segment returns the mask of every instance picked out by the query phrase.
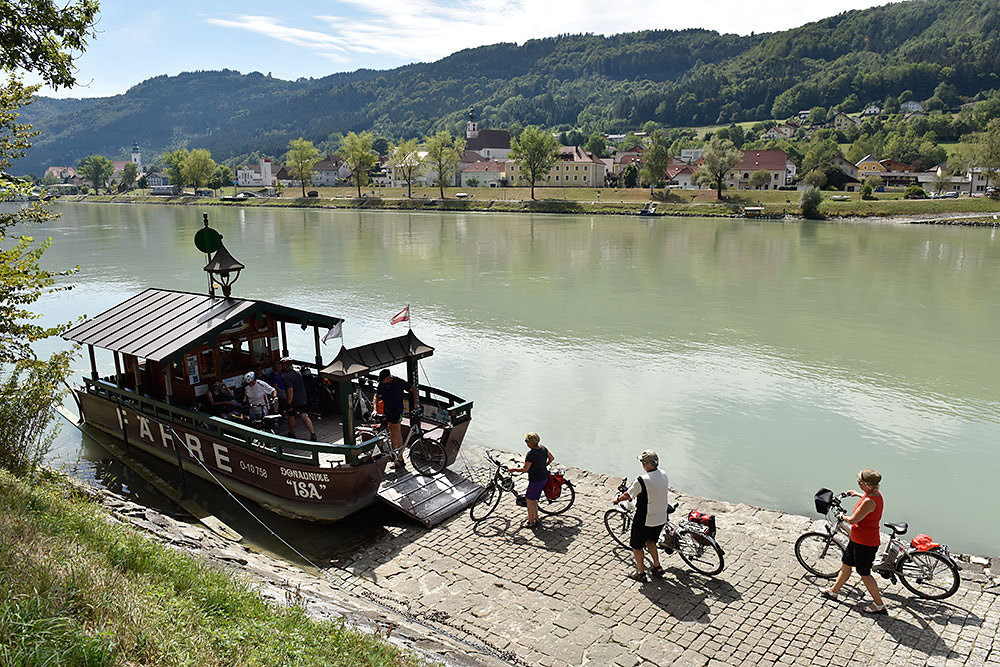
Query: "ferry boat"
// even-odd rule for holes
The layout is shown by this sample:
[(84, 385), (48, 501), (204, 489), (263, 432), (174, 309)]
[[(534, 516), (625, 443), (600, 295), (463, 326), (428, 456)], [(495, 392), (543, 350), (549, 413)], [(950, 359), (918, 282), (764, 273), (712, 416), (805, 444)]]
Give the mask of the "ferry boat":
[[(322, 333), (342, 325), (344, 319), (272, 303), (231, 297), (231, 287), (244, 267), (228, 253), (218, 233), (208, 227), (207, 217), (195, 244), (208, 255), (209, 294), (150, 288), (63, 333), (63, 338), (87, 346), (91, 373), (75, 391), (83, 422), (124, 441), (126, 449), (138, 449), (178, 467), (181, 479), (186, 472), (218, 484), (281, 515), (313, 522), (334, 522), (373, 503), (386, 474), (389, 446), (381, 437), (359, 442), (355, 434), (361, 395), (370, 402), (380, 369), (405, 364), (407, 379), (418, 388), (422, 427), (444, 445), (447, 466), (455, 461), (471, 419), (472, 403), (445, 391), (418, 384), (418, 361), (432, 355), (434, 349), (420, 341), (411, 329), (406, 334), (354, 348), (341, 347), (335, 358), (324, 363), (321, 346)], [(318, 438), (316, 442), (287, 437), (285, 419), (272, 419), (277, 429), (215, 413), (205, 401), (211, 383), (221, 381), (240, 393), (244, 375), (289, 357), (287, 326), (313, 330), (314, 358), (292, 358), (308, 382), (310, 413)], [(115, 372), (102, 375), (98, 370), (95, 349), (110, 351)], [(300, 423), (297, 435), (310, 436)], [(409, 427), (404, 419), (404, 439)]]

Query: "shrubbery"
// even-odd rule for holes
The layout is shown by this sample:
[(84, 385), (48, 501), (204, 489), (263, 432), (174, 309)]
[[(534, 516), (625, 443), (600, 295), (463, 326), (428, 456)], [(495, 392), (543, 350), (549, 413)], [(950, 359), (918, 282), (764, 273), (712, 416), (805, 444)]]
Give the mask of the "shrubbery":
[(800, 199), (800, 206), (803, 217), (810, 219), (821, 219), (822, 217), (819, 211), (819, 207), (823, 199), (822, 194), (819, 189), (813, 186), (809, 186), (803, 190)]
[(0, 368), (0, 466), (16, 473), (32, 473), (47, 452), (57, 432), (57, 428), (50, 427), (54, 414), (53, 410), (61, 401), (64, 394), (63, 381), (69, 371), (69, 364), (72, 358), (70, 352), (55, 353), (50, 359), (44, 361), (28, 360), (17, 362), (7, 374)]
[(924, 199), (928, 197), (922, 187), (915, 184), (907, 186), (907, 187), (904, 193), (904, 199)]

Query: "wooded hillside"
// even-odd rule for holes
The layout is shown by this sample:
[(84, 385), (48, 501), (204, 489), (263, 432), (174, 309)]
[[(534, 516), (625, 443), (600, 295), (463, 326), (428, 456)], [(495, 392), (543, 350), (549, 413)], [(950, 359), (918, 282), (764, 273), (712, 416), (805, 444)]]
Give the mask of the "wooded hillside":
[(746, 36), (723, 35), (707, 30), (651, 31), (610, 36), (567, 35), (515, 44), (503, 43), (462, 51), (433, 63), (411, 65), (387, 71), (362, 70), (317, 79), (283, 80), (225, 70), (154, 77), (115, 97), (82, 100), (38, 100), (22, 116), (42, 132), (28, 156), (14, 167), (17, 173), (41, 173), (48, 165), (70, 165), (93, 152), (119, 158), (137, 140), (146, 160), (173, 148), (207, 147), (218, 160), (251, 153), (282, 155), (289, 140), (301, 136), (318, 144), (350, 131), (370, 130), (390, 138), (421, 136), (441, 127), (463, 132), (462, 118), (471, 105), (479, 110), (483, 127), (507, 128), (532, 124), (561, 129), (622, 132), (652, 120), (670, 128), (786, 116), (814, 106), (837, 106), (849, 112), (911, 90), (914, 100), (936, 99), (935, 105), (948, 107), (1000, 86), (1000, 0), (911, 0), (867, 10), (848, 12), (785, 32)]

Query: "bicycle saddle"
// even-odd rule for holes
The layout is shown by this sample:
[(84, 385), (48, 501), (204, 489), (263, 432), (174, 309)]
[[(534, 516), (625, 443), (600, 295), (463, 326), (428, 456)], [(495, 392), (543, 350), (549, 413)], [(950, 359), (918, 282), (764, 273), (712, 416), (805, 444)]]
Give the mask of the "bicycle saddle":
[(899, 535), (903, 535), (907, 532), (908, 528), (908, 524), (905, 522), (901, 522), (899, 523), (884, 523), (883, 525), (891, 530), (895, 533)]
[(668, 515), (673, 513), (677, 510), (679, 503), (675, 502), (669, 504), (667, 509), (668, 511)]

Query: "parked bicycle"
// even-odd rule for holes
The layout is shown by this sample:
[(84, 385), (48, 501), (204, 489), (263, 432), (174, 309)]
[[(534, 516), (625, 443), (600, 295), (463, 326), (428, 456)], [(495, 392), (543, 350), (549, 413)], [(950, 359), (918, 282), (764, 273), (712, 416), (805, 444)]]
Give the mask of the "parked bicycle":
[[(872, 566), (873, 572), (894, 583), (898, 579), (906, 588), (919, 597), (937, 600), (949, 597), (957, 591), (960, 581), (959, 569), (946, 546), (935, 543), (927, 535), (919, 535), (908, 545), (897, 538), (907, 533), (908, 523), (883, 523), (891, 532), (890, 539), (878, 562)], [(796, 558), (805, 569), (817, 577), (833, 580), (838, 575), (849, 536), (848, 526), (839, 519), (839, 514), (845, 511), (841, 502), (850, 492), (835, 495), (829, 489), (821, 489), (815, 496), (816, 511), (825, 516), (825, 531), (809, 531), (800, 536), (795, 543)]]
[[(489, 517), (497, 507), (503, 492), (510, 492), (520, 505), (524, 497), (516, 491), (513, 476), (506, 465), (495, 459), (487, 452), (486, 457), (495, 468), (493, 477), (470, 508), (470, 516), (475, 521), (481, 521)], [(575, 488), (571, 481), (565, 478), (564, 470), (557, 469), (550, 472), (550, 482), (559, 486), (558, 494), (550, 497), (551, 491), (543, 492), (538, 502), (539, 511), (550, 516), (565, 513), (575, 502)]]
[[(668, 504), (668, 518), (658, 546), (668, 554), (676, 552), (687, 565), (700, 573), (712, 576), (721, 572), (724, 567), (724, 552), (715, 539), (715, 525), (714, 516), (693, 511), (676, 525), (670, 521), (669, 516), (677, 510), (678, 502)], [(609, 535), (621, 546), (630, 549), (629, 540), (635, 509), (635, 502), (627, 501), (617, 504), (604, 513), (604, 523)], [(618, 490), (620, 495), (628, 490), (627, 478), (623, 478)]]
[(357, 438), (363, 441), (382, 436), (386, 443), (390, 443), (388, 454), (393, 461), (402, 461), (404, 452), (408, 450), (411, 464), (420, 474), (433, 475), (440, 473), (447, 466), (447, 456), (446, 451), (439, 438), (428, 434), (438, 430), (443, 432), (443, 428), (437, 427), (428, 431), (424, 430), (422, 419), (423, 410), (419, 407), (406, 413), (409, 420), (409, 429), (402, 446), (398, 451), (392, 449), (387, 420), (382, 417), (378, 422), (356, 426), (355, 430)]

